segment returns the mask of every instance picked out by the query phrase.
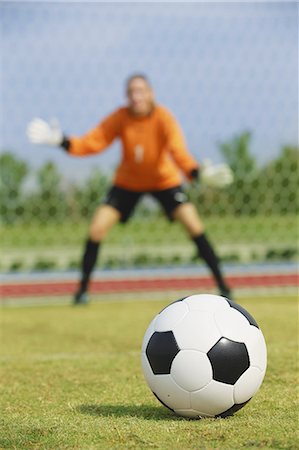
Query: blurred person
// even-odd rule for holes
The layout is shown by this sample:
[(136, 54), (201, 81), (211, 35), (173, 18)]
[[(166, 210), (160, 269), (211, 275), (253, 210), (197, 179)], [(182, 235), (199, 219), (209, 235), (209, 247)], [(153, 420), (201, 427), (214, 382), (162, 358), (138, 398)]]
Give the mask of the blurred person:
[(48, 123), (40, 119), (34, 119), (28, 124), (27, 135), (33, 144), (43, 144), (62, 147), (68, 154), (75, 156), (93, 155), (106, 149), (116, 139), (120, 139), (122, 146), (122, 156), (114, 177), (113, 183), (104, 201), (96, 210), (90, 224), (88, 238), (85, 244), (81, 266), (81, 277), (78, 289), (74, 295), (73, 305), (88, 304), (88, 289), (101, 245), (111, 228), (118, 222), (126, 223), (132, 214), (136, 205), (144, 194), (151, 194), (160, 204), (169, 220), (181, 223), (196, 247), (198, 254), (205, 262), (212, 273), (219, 290), (220, 295), (231, 298), (231, 292), (223, 276), (217, 256), (205, 233), (204, 225), (194, 205), (189, 201), (182, 187), (182, 174), (187, 181), (197, 180), (207, 185), (221, 187), (230, 183), (232, 178), (231, 170), (224, 164), (205, 166), (200, 166), (187, 149), (183, 134), (175, 118), (165, 107), (156, 103), (152, 87), (147, 77), (142, 74), (134, 74), (127, 79), (126, 86), (127, 105), (116, 110), (85, 135), (79, 137), (63, 135), (58, 122)]

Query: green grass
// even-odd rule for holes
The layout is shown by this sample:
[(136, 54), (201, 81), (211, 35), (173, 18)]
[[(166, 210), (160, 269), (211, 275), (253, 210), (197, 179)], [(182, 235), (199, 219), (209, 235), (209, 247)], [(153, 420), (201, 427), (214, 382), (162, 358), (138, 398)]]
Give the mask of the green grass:
[[(249, 243), (280, 243), (292, 244), (297, 240), (298, 232), (298, 222), (295, 215), (265, 216), (251, 216), (215, 216), (205, 219), (204, 222), (208, 231), (216, 242), (247, 244)], [(89, 221), (67, 222), (57, 223), (45, 222), (41, 224), (36, 223), (7, 225), (0, 225), (0, 237), (3, 249), (16, 248), (41, 247), (45, 248), (55, 246), (60, 247), (76, 246), (86, 237)], [(146, 217), (145, 219), (134, 217), (126, 226), (118, 225), (112, 230), (107, 239), (107, 243), (121, 245), (156, 244), (171, 243), (186, 243), (188, 239), (178, 223), (170, 223), (163, 217)]]
[(297, 326), (296, 301), (295, 297), (277, 298), (256, 298), (243, 298), (242, 303), (253, 315), (259, 323), (266, 338), (268, 350), (268, 369), (262, 388), (249, 403), (233, 417), (225, 419), (186, 420), (175, 416), (156, 400), (144, 382), (140, 366), (140, 346), (144, 332), (153, 316), (171, 300), (132, 302), (126, 301), (94, 303), (88, 307), (75, 309), (68, 306), (49, 306), (25, 308), (3, 308), (1, 322), (2, 343), (1, 408), (2, 430), (0, 436), (0, 449), (129, 449), (230, 449), (297, 449), (299, 444), (296, 435), (297, 400), (296, 396), (297, 358)]
[[(81, 256), (81, 252), (88, 233), (88, 219), (79, 222), (65, 221), (61, 223), (38, 223), (34, 222), (27, 224), (0, 225), (0, 238), (2, 246), (2, 258), (0, 264), (0, 271), (64, 270), (77, 269)], [(120, 224), (113, 228), (104, 243), (98, 265), (102, 268), (117, 268), (143, 266), (180, 265), (193, 264), (196, 253), (195, 247), (182, 228), (179, 223), (170, 223), (163, 217), (142, 217), (136, 216), (125, 226)], [(296, 217), (292, 215), (276, 216), (260, 216), (253, 217), (241, 216), (210, 217), (205, 220), (206, 229), (210, 238), (222, 260), (228, 262), (237, 262), (295, 260), (298, 255), (298, 250), (294, 244), (298, 239), (298, 230)]]

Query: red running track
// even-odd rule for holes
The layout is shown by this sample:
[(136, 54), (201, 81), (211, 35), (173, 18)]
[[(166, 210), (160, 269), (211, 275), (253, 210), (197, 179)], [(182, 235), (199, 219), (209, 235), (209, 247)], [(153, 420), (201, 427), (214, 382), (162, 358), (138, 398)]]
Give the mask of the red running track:
[[(210, 289), (214, 287), (213, 280), (209, 277), (201, 277), (197, 278), (191, 277), (173, 278), (169, 277), (161, 278), (150, 278), (122, 279), (93, 281), (91, 284), (91, 293), (98, 293), (139, 292), (152, 291), (198, 289)], [(79, 283), (72, 281), (59, 281), (55, 282), (45, 281), (41, 282), (15, 283), (3, 283), (0, 290), (1, 296), (6, 298), (11, 297), (50, 296), (73, 294)], [(228, 282), (232, 288), (279, 287), (294, 287), (299, 286), (299, 278), (297, 273), (289, 274), (263, 274), (259, 275), (255, 274), (237, 275), (227, 277)]]

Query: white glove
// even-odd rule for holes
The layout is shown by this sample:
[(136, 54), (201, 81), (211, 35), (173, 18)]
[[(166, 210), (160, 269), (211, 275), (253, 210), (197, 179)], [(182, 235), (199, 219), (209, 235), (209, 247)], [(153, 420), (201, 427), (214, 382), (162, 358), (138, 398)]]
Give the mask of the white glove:
[(220, 188), (228, 186), (232, 183), (234, 178), (233, 173), (231, 169), (228, 165), (224, 163), (215, 165), (214, 166), (211, 161), (207, 160), (206, 159), (201, 167), (200, 174), (200, 180), (204, 186), (205, 185), (209, 187), (213, 187)]
[(53, 146), (58, 146), (62, 143), (63, 139), (63, 134), (60, 128), (59, 122), (55, 118), (49, 123), (39, 118), (35, 118), (28, 124), (27, 129), (27, 135), (30, 141), (35, 144), (43, 144)]

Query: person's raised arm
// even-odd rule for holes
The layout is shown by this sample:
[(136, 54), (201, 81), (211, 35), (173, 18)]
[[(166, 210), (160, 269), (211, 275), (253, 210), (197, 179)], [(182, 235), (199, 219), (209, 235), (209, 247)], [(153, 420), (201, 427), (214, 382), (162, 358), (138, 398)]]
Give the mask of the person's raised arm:
[(188, 150), (183, 133), (179, 125), (176, 120), (170, 112), (164, 109), (162, 118), (163, 120), (163, 125), (164, 137), (166, 141), (166, 146), (169, 152), (176, 164), (181, 170), (185, 175), (187, 179), (191, 180), (197, 177), (199, 172), (199, 164), (193, 157)]
[(49, 122), (47, 122), (40, 118), (35, 118), (28, 124), (27, 129), (27, 135), (31, 143), (37, 144), (53, 146), (60, 146), (63, 141), (63, 134), (61, 130), (59, 122), (55, 119)]
[(211, 187), (221, 188), (230, 185), (233, 181), (233, 174), (229, 166), (224, 163), (215, 165), (211, 161), (206, 160), (200, 166), (192, 156), (187, 149), (182, 131), (175, 119), (169, 112), (166, 116), (165, 125), (165, 132), (167, 141), (167, 145), (172, 156), (178, 166), (184, 173), (189, 180), (199, 180), (204, 185)]
[(39, 118), (38, 119), (34, 119), (28, 124), (27, 131), (27, 135), (30, 141), (35, 144), (41, 144), (62, 147), (69, 153), (75, 156), (82, 156), (97, 153), (102, 151), (112, 143), (115, 138), (119, 136), (120, 128), (120, 109), (109, 116), (101, 122), (94, 128), (84, 135), (80, 137), (70, 136), (65, 136), (62, 132), (59, 124), (57, 120), (49, 123)]

